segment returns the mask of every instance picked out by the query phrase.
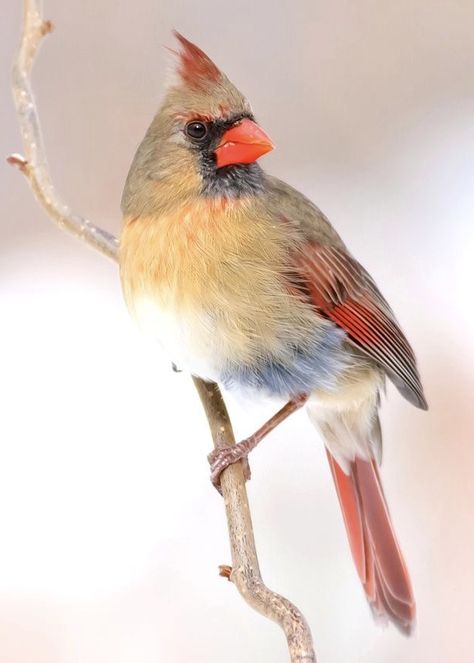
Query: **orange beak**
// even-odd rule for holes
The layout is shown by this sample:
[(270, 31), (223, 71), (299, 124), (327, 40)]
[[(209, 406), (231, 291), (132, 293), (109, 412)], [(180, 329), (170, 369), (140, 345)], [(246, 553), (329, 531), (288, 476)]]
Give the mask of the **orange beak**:
[(244, 118), (241, 122), (227, 130), (222, 137), (222, 139), (215, 152), (217, 167), (220, 168), (224, 166), (238, 164), (246, 164), (254, 162), (260, 157), (272, 150), (274, 146), (269, 138), (263, 130), (254, 122), (248, 118)]

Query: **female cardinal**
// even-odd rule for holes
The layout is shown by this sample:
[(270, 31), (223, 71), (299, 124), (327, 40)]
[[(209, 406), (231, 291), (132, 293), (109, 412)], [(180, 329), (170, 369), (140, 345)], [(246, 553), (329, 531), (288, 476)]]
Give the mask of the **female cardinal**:
[(415, 604), (408, 572), (394, 533), (376, 465), (381, 459), (381, 432), (377, 410), (386, 375), (409, 402), (422, 409), (427, 408), (413, 352), (391, 309), (367, 271), (353, 258), (322, 212), (301, 193), (262, 170), (256, 160), (274, 147), (255, 120), (249, 102), (199, 48), (176, 32), (179, 45), (177, 76), (137, 151), (128, 176), (122, 200), (124, 220), (120, 253), (121, 280), (127, 305), (140, 324), (162, 343), (172, 360), (195, 375), (227, 386), (286, 399), (287, 404), (251, 437), (232, 448), (214, 454), (211, 463), (213, 481), (218, 485), (220, 473), (231, 463), (246, 457), (250, 450), (283, 419), (306, 402), (310, 418), (322, 434), (342, 510), (355, 564), (374, 615), (391, 620), (409, 633), (415, 618)]

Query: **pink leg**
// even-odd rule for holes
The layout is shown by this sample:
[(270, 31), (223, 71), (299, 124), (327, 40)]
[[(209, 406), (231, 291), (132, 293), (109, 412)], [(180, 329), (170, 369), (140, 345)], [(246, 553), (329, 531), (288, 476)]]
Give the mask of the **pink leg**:
[[(211, 468), (211, 480), (214, 486), (220, 491), (220, 477), (223, 471), (230, 465), (240, 460), (245, 459), (248, 455), (260, 442), (265, 437), (290, 415), (304, 405), (308, 399), (308, 395), (302, 394), (292, 399), (256, 431), (253, 435), (237, 444), (228, 447), (224, 447), (215, 450), (209, 454), (208, 458)], [(250, 474), (248, 466), (245, 473)]]

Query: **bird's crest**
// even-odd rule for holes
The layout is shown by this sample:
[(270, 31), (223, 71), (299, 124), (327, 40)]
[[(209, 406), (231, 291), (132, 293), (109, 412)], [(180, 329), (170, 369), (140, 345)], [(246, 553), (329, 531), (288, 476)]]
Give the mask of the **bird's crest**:
[(183, 36), (178, 32), (174, 30), (174, 35), (179, 42), (181, 48), (178, 52), (172, 51), (178, 56), (178, 73), (184, 83), (189, 86), (196, 89), (201, 89), (212, 83), (219, 81), (222, 77), (221, 72), (208, 56), (198, 47)]

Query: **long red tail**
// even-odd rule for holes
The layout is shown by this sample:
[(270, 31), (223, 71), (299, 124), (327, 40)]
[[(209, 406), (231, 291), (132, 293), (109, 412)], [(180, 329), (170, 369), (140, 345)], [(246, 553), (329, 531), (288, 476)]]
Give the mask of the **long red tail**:
[(376, 617), (393, 621), (404, 632), (409, 634), (414, 624), (416, 610), (414, 597), (408, 572), (393, 529), (375, 461), (366, 461), (358, 459), (351, 463), (349, 475), (345, 474), (332, 455), (328, 451), (328, 457), (342, 510), (353, 558), (370, 605)]

